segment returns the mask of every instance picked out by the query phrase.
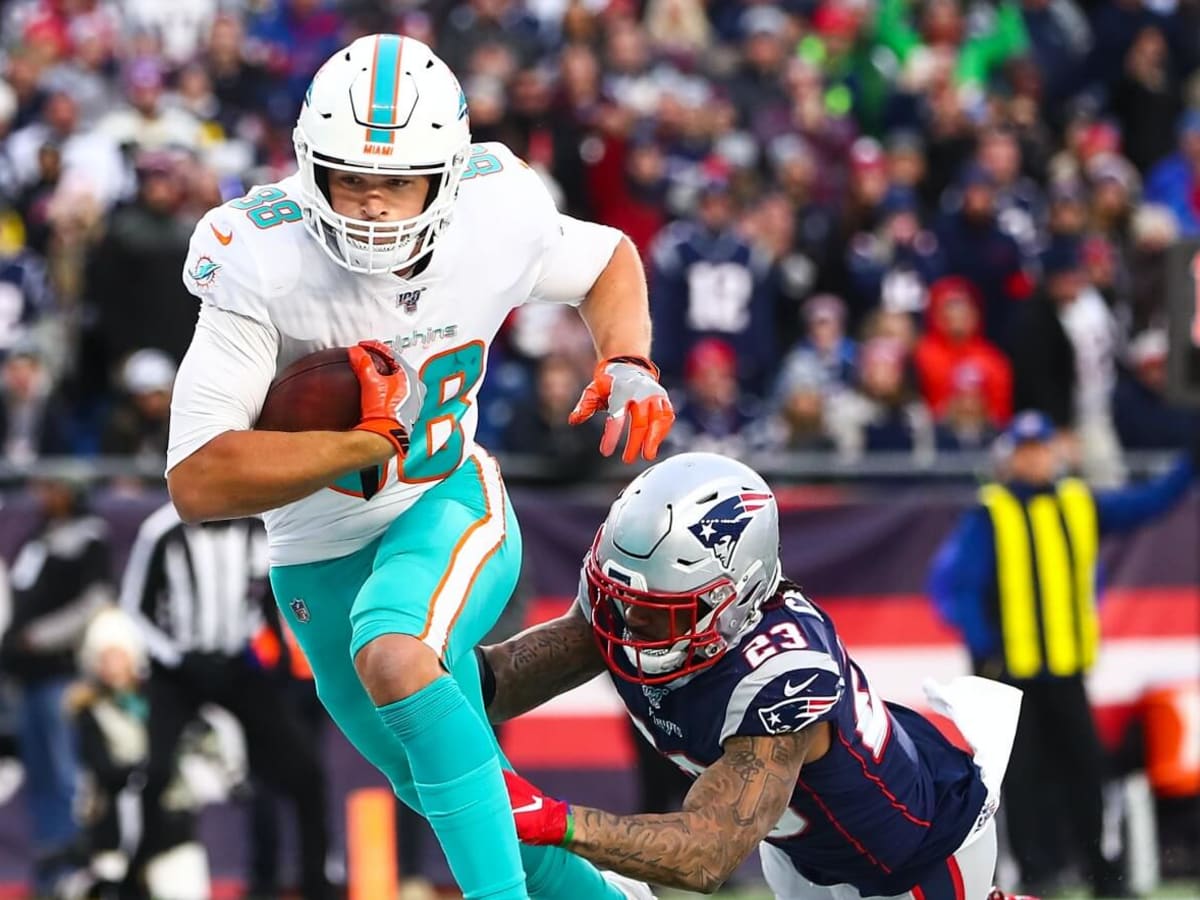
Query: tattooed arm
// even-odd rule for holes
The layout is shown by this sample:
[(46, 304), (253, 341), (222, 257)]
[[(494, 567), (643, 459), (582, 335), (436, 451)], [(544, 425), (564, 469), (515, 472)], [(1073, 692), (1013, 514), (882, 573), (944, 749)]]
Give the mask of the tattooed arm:
[(518, 716), (557, 695), (584, 683), (606, 669), (593, 637), (592, 629), (577, 604), (572, 604), (570, 611), (558, 618), (526, 630), (502, 643), (482, 648), (484, 660), (494, 673), (495, 693), (487, 708), (490, 721), (496, 723)]
[(704, 893), (715, 892), (775, 826), (787, 808), (803, 762), (821, 757), (830, 744), (829, 725), (822, 722), (796, 733), (769, 737), (733, 737), (726, 741), (722, 758), (697, 778), (678, 813), (629, 816), (618, 816), (595, 809), (573, 806), (574, 830), (567, 847), (573, 852), (617, 873), (663, 885)]

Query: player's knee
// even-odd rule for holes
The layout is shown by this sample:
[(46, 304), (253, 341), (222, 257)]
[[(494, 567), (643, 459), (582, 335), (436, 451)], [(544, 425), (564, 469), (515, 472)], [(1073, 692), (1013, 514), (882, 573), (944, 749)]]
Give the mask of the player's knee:
[(382, 706), (411, 696), (445, 673), (440, 661), (434, 651), (415, 637), (401, 634), (384, 634), (370, 641), (359, 650), (354, 660), (356, 673), (375, 706)]

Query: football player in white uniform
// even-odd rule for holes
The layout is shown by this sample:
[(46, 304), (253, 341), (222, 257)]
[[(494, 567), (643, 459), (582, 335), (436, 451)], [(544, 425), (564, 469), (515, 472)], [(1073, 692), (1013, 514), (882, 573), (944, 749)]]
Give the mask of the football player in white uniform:
[[(619, 231), (559, 215), (538, 177), (502, 144), (470, 145), (466, 99), (454, 75), (422, 42), (391, 34), (359, 38), (329, 59), (315, 75), (294, 130), (299, 173), (210, 211), (195, 229), (183, 279), (202, 302), (195, 337), (179, 372), (173, 402), (167, 479), (175, 504), (187, 521), (264, 514), (270, 542), (274, 593), (312, 666), (321, 699), (343, 732), (388, 777), (400, 798), (429, 818), (466, 898), (620, 897), (619, 890), (570, 855), (518, 847), (501, 772), (502, 760), (482, 711), (474, 646), (493, 624), (515, 585), (522, 552), (519, 532), (495, 461), (473, 442), (488, 346), (511, 309), (530, 301), (577, 305), (601, 359), (571, 421), (608, 413), (601, 451), (612, 454), (628, 422), (624, 459), (653, 458), (674, 417), (651, 361), (647, 289), (636, 250)], [(272, 379), (291, 362), (318, 349), (353, 345), (349, 354), (362, 388), (362, 420), (352, 431), (287, 433), (253, 430)], [(391, 359), (388, 374), (377, 372), (364, 340)]]

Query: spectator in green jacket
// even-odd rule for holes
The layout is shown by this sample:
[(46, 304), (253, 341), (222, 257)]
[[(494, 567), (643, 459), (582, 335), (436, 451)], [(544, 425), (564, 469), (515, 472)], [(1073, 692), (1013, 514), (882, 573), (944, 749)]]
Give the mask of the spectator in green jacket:
[[(875, 24), (875, 42), (893, 52), (902, 68), (915, 59), (922, 50), (951, 49), (956, 57), (954, 71), (958, 85), (982, 90), (995, 70), (1008, 60), (1025, 52), (1030, 41), (1018, 5), (1007, 0), (980, 11), (986, 15), (966, 17), (957, 0), (927, 0), (915, 11), (910, 5), (910, 0), (881, 0)], [(981, 25), (974, 24), (977, 18), (983, 20)]]

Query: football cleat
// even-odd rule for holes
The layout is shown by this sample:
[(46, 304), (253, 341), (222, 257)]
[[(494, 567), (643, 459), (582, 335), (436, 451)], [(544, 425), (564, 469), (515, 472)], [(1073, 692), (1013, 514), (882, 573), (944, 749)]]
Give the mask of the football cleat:
[(601, 874), (604, 880), (621, 892), (622, 896), (628, 900), (658, 900), (646, 883), (609, 871), (602, 871)]

